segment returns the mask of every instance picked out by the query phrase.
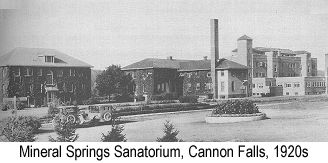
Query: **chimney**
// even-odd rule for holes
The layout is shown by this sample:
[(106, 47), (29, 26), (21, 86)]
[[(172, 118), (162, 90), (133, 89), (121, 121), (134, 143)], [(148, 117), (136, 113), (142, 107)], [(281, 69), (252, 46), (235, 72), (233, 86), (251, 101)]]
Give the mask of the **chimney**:
[(207, 58), (209, 57), (205, 56), (203, 58), (205, 61), (209, 59)]
[(169, 60), (173, 60), (173, 56), (168, 56), (167, 59)]
[(211, 38), (210, 36), (211, 48), (211, 70), (212, 88), (213, 98), (216, 99), (218, 99), (218, 82), (217, 77), (216, 64), (219, 59), (219, 44), (218, 25), (218, 19), (211, 19), (210, 22), (210, 32)]

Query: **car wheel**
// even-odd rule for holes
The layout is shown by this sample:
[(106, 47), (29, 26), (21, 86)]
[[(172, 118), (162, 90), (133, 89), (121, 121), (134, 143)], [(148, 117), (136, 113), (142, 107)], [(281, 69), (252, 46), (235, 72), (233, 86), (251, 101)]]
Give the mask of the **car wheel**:
[(103, 119), (106, 121), (110, 121), (111, 119), (111, 113), (110, 112), (106, 112), (105, 114), (104, 112)]
[(66, 120), (71, 123), (75, 123), (76, 121), (76, 120), (75, 116), (71, 115), (68, 115)]

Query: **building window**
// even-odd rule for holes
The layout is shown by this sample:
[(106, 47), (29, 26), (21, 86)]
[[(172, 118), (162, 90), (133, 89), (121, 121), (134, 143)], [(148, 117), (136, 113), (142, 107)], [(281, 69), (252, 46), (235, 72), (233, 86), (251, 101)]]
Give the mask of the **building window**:
[(29, 85), (29, 92), (32, 93), (33, 91), (33, 84)]
[(201, 83), (196, 83), (196, 90), (200, 90), (201, 85), (199, 84)]
[(20, 68), (19, 66), (16, 70), (15, 68), (14, 75), (16, 76), (20, 76), (21, 73)]
[(191, 90), (191, 85), (192, 87), (191, 83), (188, 83), (187, 86), (187, 91), (190, 92)]
[(37, 69), (37, 74), (38, 76), (42, 76), (43, 72), (42, 68), (38, 68), (40, 69)]
[(224, 71), (221, 71), (221, 76), (224, 76)]
[(258, 88), (263, 88), (263, 83), (259, 83), (258, 86)]
[(58, 69), (57, 76), (59, 77), (63, 77), (64, 76), (64, 72), (61, 68), (59, 71)]
[(277, 65), (274, 65), (274, 72), (277, 72)]
[(272, 85), (271, 81), (266, 81), (266, 86), (272, 86)]
[(54, 63), (54, 56), (45, 56), (45, 62), (52, 63)]
[(232, 91), (235, 91), (235, 88), (234, 81), (232, 81), (231, 84)]
[(285, 86), (285, 87), (289, 88), (287, 87), (291, 87), (291, 84), (290, 83), (286, 83)]
[(298, 94), (298, 92), (295, 92), (296, 97)]
[(225, 84), (224, 86), (225, 82), (221, 82), (221, 91), (224, 92), (225, 88)]
[(286, 95), (289, 95), (289, 92), (286, 92)]
[(300, 87), (300, 83), (294, 83), (294, 87)]
[(25, 69), (26, 71), (25, 75), (26, 74), (25, 76), (32, 76), (33, 74), (33, 69), (29, 67)]
[(70, 76), (76, 76), (76, 70), (74, 69), (70, 69)]
[(211, 72), (208, 72), (207, 75), (207, 77), (211, 77)]
[(255, 88), (255, 84), (252, 84), (252, 87)]
[(71, 84), (70, 91), (70, 92), (74, 92), (74, 84)]
[(309, 87), (311, 87), (311, 82), (306, 82), (306, 86)]
[(53, 71), (51, 70), (50, 69), (47, 73), (47, 84), (53, 84)]
[(211, 83), (206, 83), (206, 90), (211, 90)]

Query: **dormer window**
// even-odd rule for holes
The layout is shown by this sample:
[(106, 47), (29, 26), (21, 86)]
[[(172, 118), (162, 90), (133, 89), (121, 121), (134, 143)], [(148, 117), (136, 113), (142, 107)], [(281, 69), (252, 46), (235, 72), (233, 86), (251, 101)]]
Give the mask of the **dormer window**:
[(45, 56), (45, 62), (50, 63), (54, 63), (54, 56)]

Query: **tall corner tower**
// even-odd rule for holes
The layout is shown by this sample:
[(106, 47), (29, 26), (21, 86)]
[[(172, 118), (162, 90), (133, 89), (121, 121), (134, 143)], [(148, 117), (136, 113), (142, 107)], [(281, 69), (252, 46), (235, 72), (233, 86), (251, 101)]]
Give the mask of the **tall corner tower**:
[(248, 71), (247, 77), (248, 85), (246, 91), (247, 89), (247, 96), (251, 96), (252, 94), (252, 86), (253, 68), (253, 60), (252, 55), (253, 51), (252, 44), (252, 38), (246, 35), (244, 35), (237, 39), (237, 50), (238, 60), (237, 62), (250, 68)]

